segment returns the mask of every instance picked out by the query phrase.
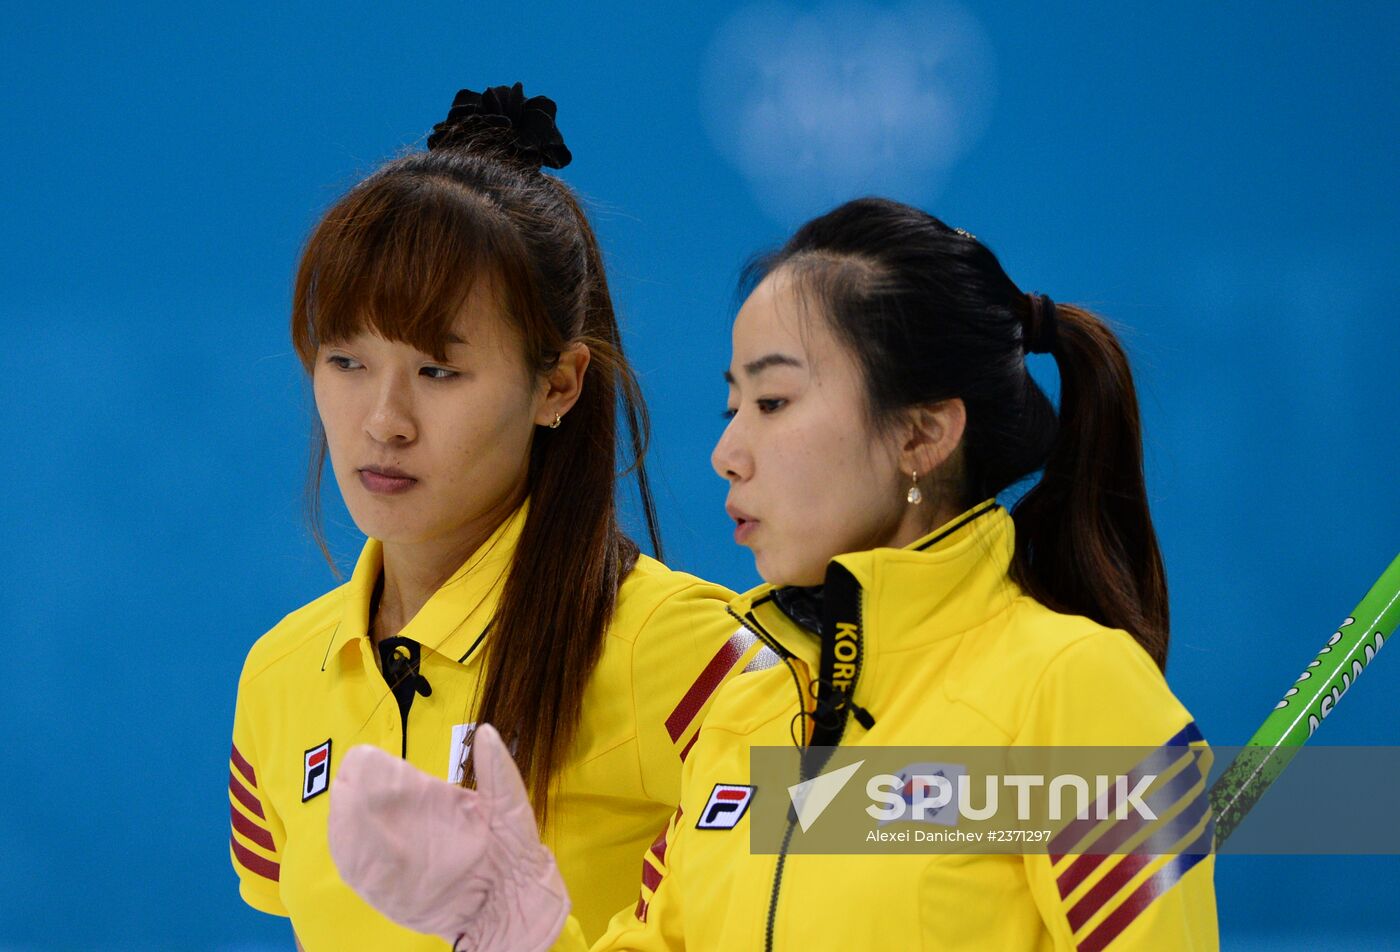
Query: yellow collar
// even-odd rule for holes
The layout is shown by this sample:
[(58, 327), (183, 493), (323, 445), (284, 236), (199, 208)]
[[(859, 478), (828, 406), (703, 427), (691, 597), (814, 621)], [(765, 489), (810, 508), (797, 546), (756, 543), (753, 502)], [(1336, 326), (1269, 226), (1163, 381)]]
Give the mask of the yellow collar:
[[(479, 655), (475, 650), (494, 615), (528, 512), (528, 499), (477, 549), (429, 599), (399, 634), (459, 664)], [(334, 658), (349, 643), (368, 638), (370, 603), (384, 565), (382, 543), (370, 537), (365, 544), (350, 580), (345, 585), (342, 613), (327, 653)]]
[[(846, 569), (859, 585), (866, 655), (915, 647), (965, 632), (1000, 612), (1021, 592), (1007, 575), (1014, 550), (1014, 525), (1008, 512), (991, 500), (985, 500), (924, 537), (903, 548), (882, 548), (836, 556), (827, 571), (838, 565)], [(774, 601), (775, 586), (764, 584), (736, 598), (730, 605), (737, 614), (760, 625), (787, 649), (813, 664), (820, 646), (819, 634), (793, 621)]]

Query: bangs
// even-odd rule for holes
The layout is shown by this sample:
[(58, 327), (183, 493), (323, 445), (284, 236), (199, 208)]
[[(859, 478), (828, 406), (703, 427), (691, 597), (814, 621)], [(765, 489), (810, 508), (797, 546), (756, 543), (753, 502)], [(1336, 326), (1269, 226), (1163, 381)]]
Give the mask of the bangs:
[(303, 365), (312, 366), (319, 345), (346, 340), (368, 330), (390, 341), (402, 342), (443, 361), (445, 346), (477, 280), (484, 278), (492, 287), (503, 287), (496, 272), (514, 235), (499, 211), (482, 197), (441, 177), (380, 175), (361, 184), (330, 209), (310, 236), (299, 266), (293, 300), (292, 336)]

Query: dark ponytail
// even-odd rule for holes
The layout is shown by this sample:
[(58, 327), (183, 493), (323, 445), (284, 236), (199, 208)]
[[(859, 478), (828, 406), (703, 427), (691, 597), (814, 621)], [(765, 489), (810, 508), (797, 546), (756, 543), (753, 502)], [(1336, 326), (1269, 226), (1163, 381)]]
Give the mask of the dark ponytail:
[(1056, 305), (1057, 343), (1053, 353), (1060, 373), (1060, 407), (1058, 429), (1040, 480), (1015, 506), (1016, 548), (1012, 576), (1033, 597), (1055, 610), (1085, 615), (1104, 624), (1132, 632), (1160, 667), (1165, 667), (1169, 636), (1169, 612), (1165, 572), (1147, 502), (1138, 401), (1126, 354), (1112, 331), (1095, 315), (1075, 306)]
[[(1017, 543), (1010, 574), (1023, 589), (1046, 606), (1131, 632), (1161, 668), (1166, 663), (1169, 623), (1165, 574), (1146, 498), (1140, 421), (1134, 384), (1122, 346), (1105, 324), (1087, 311), (1023, 293), (1005, 273), (995, 255), (975, 237), (910, 206), (882, 199), (859, 199), (805, 224), (779, 251), (756, 260), (744, 274), (748, 287), (779, 268), (792, 273), (797, 288), (815, 302), (862, 367), (873, 424), (886, 425), (905, 409), (958, 397), (967, 408), (967, 425), (960, 454), (945, 469), (958, 475), (933, 474), (964, 509), (1041, 470), (1043, 476), (1013, 509)], [(1059, 415), (1025, 366), (1027, 349), (1053, 353), (1062, 377)]]

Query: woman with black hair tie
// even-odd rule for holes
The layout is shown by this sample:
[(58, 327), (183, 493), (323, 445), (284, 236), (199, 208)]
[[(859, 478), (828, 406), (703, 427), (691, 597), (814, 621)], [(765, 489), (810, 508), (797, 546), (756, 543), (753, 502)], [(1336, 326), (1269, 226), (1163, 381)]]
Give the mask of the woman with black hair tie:
[[(292, 340), (314, 386), (318, 425), (313, 488), (327, 452), (347, 508), (367, 540), (349, 582), (289, 615), (251, 648), (239, 684), (230, 763), (230, 850), (244, 900), (259, 910), (288, 917), (307, 949), (441, 949), (441, 942), (404, 930), (365, 904), (336, 875), (325, 841), (328, 804), (336, 797), (345, 750), (366, 743), (447, 782), (470, 781), (473, 726), (488, 720), (509, 740), (529, 792), (525, 808), (557, 858), (587, 933), (595, 936), (635, 889), (635, 859), (678, 803), (680, 770), (715, 687), (764, 650), (725, 611), (729, 592), (643, 556), (619, 528), (616, 503), (617, 407), (621, 402), (653, 547), (661, 555), (645, 470), (646, 409), (623, 351), (597, 241), (572, 191), (541, 167), (560, 168), (571, 160), (546, 97), (526, 98), (520, 85), (461, 93), (422, 151), (389, 161), (331, 206), (311, 233), (297, 272), (292, 313)], [(455, 844), (429, 844), (428, 856)]]
[[(751, 850), (750, 827), (763, 797), (786, 815), (789, 789), (753, 784), (750, 750), (796, 743), (806, 779), (821, 775), (834, 748), (901, 746), (1008, 748), (1135, 747), (1169, 754), (1201, 750), (1200, 734), (1163, 679), (1169, 634), (1165, 576), (1146, 500), (1137, 399), (1124, 352), (1105, 324), (1087, 311), (1019, 290), (985, 244), (923, 212), (891, 201), (863, 198), (808, 223), (751, 271), (752, 289), (735, 322), (728, 380), (730, 420), (711, 460), (730, 488), (727, 509), (767, 584), (734, 600), (730, 609), (783, 663), (736, 677), (721, 690), (686, 766), (681, 806), (645, 859), (641, 900), (615, 917), (598, 950), (875, 949), (1197, 950), (1218, 948), (1204, 784), (1193, 754), (1181, 760), (1172, 841), (1151, 852), (1114, 850), (1119, 834), (1082, 830), (1020, 854), (927, 853), (842, 855), (786, 852), (797, 820), (790, 815), (779, 855)], [(476, 792), (448, 787), (369, 751), (351, 750), (331, 819), (331, 849), (346, 880), (387, 915), (480, 952), (544, 950), (564, 928), (563, 947), (583, 945), (548, 853), (533, 836), (509, 756), (491, 731), (482, 729)], [(1059, 414), (1027, 371), (1027, 352), (1052, 354), (1062, 379)], [(451, 840), (472, 857), (454, 867), (420, 860), (414, 843)], [(1009, 513), (994, 497), (1039, 470), (1042, 477)], [(404, 889), (397, 877), (412, 874), (433, 890)]]

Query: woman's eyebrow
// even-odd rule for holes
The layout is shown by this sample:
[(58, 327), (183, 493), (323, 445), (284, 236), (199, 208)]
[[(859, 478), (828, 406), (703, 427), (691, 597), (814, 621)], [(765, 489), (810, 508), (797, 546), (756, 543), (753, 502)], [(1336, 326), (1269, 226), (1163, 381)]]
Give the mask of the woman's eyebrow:
[[(804, 364), (798, 359), (789, 355), (774, 352), (763, 356), (744, 365), (745, 374), (750, 377), (755, 376), (764, 370), (774, 366), (789, 366), (803, 369)], [(724, 380), (730, 384), (734, 383), (734, 377), (727, 369), (724, 373)]]

